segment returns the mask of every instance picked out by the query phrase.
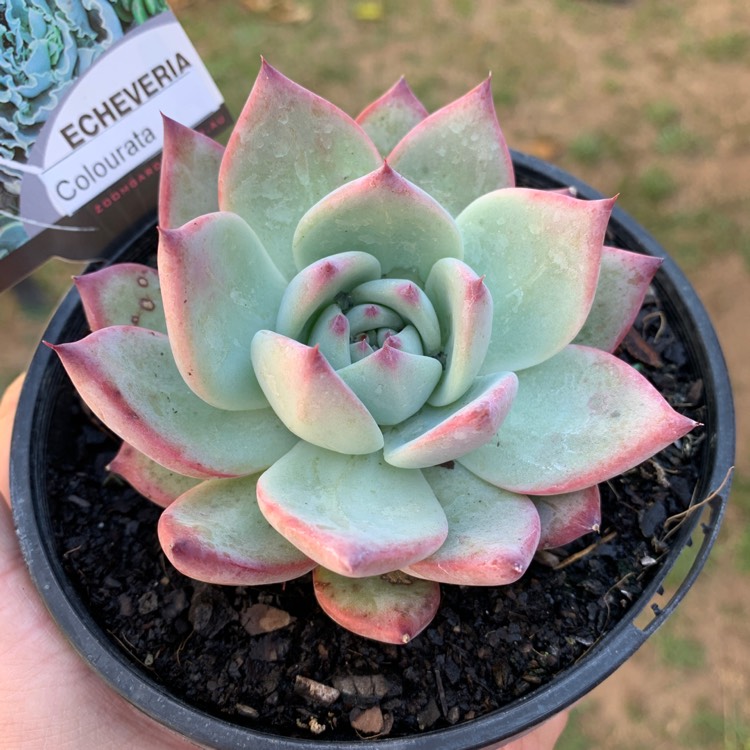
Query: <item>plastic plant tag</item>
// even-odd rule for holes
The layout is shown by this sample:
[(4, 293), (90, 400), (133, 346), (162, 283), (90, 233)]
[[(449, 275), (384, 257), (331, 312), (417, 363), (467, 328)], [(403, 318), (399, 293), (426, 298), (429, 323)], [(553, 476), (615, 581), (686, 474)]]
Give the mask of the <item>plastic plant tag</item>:
[(124, 241), (148, 227), (155, 220), (162, 144), (162, 113), (213, 137), (231, 122), (222, 97), (185, 32), (163, 0), (75, 0), (32, 3), (10, 0), (0, 5), (0, 37), (4, 39), (0, 55), (0, 291), (11, 286), (53, 255), (74, 261), (105, 259)]

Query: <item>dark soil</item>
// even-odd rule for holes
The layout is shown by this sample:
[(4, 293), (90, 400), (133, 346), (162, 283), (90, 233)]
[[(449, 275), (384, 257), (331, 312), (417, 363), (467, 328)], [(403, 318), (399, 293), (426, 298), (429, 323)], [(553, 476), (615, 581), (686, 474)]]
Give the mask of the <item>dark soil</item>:
[[(572, 664), (615, 625), (641, 593), (674, 535), (665, 542), (664, 520), (687, 507), (698, 476), (693, 453), (700, 452), (702, 428), (636, 469), (602, 486), (603, 518), (601, 531), (535, 562), (517, 585), (493, 588), (442, 587), (442, 605), (432, 625), (408, 645), (396, 647), (366, 640), (337, 627), (317, 606), (309, 576), (281, 585), (262, 588), (234, 588), (206, 585), (182, 577), (165, 559), (155, 534), (159, 509), (107, 473), (105, 469), (118, 443), (92, 420), (68, 385), (61, 388), (50, 451), (48, 485), (57, 539), (66, 570), (103, 629), (153, 679), (196, 707), (253, 727), (285, 735), (306, 736), (323, 731), (325, 739), (348, 739), (365, 734), (397, 736), (457, 723), (482, 715), (530, 692)], [(619, 354), (638, 367), (681, 412), (702, 421), (702, 383), (694, 379), (685, 349), (664, 323), (657, 298), (650, 297)], [(266, 633), (257, 605), (268, 605), (292, 616), (289, 624)], [(570, 565), (550, 567), (597, 541), (603, 541)], [(285, 615), (269, 610), (283, 624)]]

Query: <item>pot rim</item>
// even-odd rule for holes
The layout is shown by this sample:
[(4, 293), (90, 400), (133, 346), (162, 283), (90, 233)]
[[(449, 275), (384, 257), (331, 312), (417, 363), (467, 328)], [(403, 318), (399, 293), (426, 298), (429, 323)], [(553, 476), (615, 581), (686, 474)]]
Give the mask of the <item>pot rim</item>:
[[(699, 481), (696, 500), (715, 494), (703, 510), (688, 517), (657, 574), (618, 624), (576, 662), (543, 686), (486, 715), (455, 726), (414, 735), (376, 740), (382, 750), (430, 750), (444, 743), (446, 747), (469, 750), (518, 737), (587, 694), (630, 657), (665, 621), (696, 580), (718, 535), (729, 493), (735, 446), (735, 426), (731, 387), (719, 341), (702, 302), (682, 271), (655, 239), (621, 209), (614, 207), (610, 228), (616, 245), (665, 259), (655, 279), (672, 314), (669, 321), (679, 330), (704, 380), (707, 410), (706, 433), (709, 438), (706, 461), (710, 469)], [(24, 558), (44, 602), (71, 644), (106, 682), (141, 711), (193, 741), (220, 748), (243, 748), (251, 739), (256, 750), (274, 750), (280, 748), (335, 748), (339, 750), (361, 750), (362, 742), (284, 737), (239, 725), (200, 710), (173, 696), (139, 670), (96, 624), (66, 576), (55, 549), (45, 499), (41, 508), (33, 498), (47, 495), (42, 481), (31, 469), (44, 457), (43, 436), (51, 416), (51, 407), (38, 403), (36, 393), (53, 390), (50, 386), (62, 379), (62, 366), (49, 348), (40, 344), (30, 364), (20, 402), (11, 445), (11, 493), (14, 517)], [(598, 199), (604, 196), (568, 173), (535, 157), (512, 151), (516, 172), (547, 187), (573, 187), (580, 198)], [(674, 595), (664, 605), (652, 603), (663, 593), (662, 584), (702, 519), (703, 537), (696, 557)], [(69, 317), (80, 312), (80, 302), (75, 288), (62, 301), (45, 334), (45, 339), (60, 342)], [(651, 605), (654, 615), (643, 629), (634, 624)], [(144, 230), (132, 240), (136, 241), (147, 234)]]

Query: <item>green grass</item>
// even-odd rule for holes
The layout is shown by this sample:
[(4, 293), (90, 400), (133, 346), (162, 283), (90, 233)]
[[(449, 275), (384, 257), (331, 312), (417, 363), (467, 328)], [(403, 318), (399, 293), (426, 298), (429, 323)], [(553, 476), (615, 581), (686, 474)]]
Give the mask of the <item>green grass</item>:
[(657, 646), (661, 660), (666, 666), (689, 671), (697, 671), (704, 667), (706, 663), (705, 649), (700, 641), (692, 638), (679, 636), (673, 633), (674, 627), (668, 627), (660, 632), (655, 642)]
[(750, 57), (750, 33), (743, 31), (737, 31), (729, 33), (715, 36), (706, 41), (703, 46), (703, 50), (705, 54), (710, 60), (723, 63), (745, 61)]
[(655, 148), (658, 153), (666, 155), (676, 154), (693, 155), (700, 153), (703, 149), (703, 144), (700, 138), (686, 129), (678, 123), (673, 123), (663, 126), (657, 136)]
[(582, 719), (584, 715), (589, 709), (585, 706), (571, 710), (568, 723), (563, 733), (555, 746), (555, 750), (595, 750), (595, 746), (592, 740), (588, 738), (582, 724)]
[(730, 502), (739, 508), (742, 522), (742, 530), (736, 552), (735, 564), (740, 573), (750, 574), (750, 480), (742, 475), (737, 475), (734, 480)]
[(664, 99), (660, 99), (647, 103), (645, 110), (647, 119), (653, 124), (658, 127), (664, 127), (668, 125), (674, 125), (679, 122), (680, 116), (679, 108), (671, 101)]
[(682, 733), (682, 741), (685, 748), (698, 748), (702, 750), (750, 750), (750, 726), (733, 715), (726, 716), (706, 706), (700, 706), (693, 715), (689, 725)]
[(568, 145), (568, 151), (572, 159), (579, 164), (590, 166), (599, 164), (602, 160), (619, 154), (620, 149), (616, 140), (601, 132), (588, 132), (578, 136)]
[(658, 165), (653, 165), (648, 167), (639, 175), (636, 186), (645, 199), (657, 204), (662, 202), (673, 196), (677, 192), (679, 185), (667, 169)]

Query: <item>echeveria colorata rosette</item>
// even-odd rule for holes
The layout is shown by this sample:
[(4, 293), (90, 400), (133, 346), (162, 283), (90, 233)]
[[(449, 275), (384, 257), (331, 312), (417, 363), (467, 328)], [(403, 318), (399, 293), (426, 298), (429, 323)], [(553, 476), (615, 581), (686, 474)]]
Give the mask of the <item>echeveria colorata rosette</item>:
[(659, 261), (602, 245), (613, 200), (583, 201), (562, 193), (516, 188), (509, 153), (496, 119), (488, 81), (429, 117), (402, 80), (355, 120), (264, 64), (226, 149), (168, 120), (162, 176), (158, 270), (126, 263), (77, 279), (93, 334), (76, 343), (54, 346), (82, 396), (98, 416), (126, 442), (110, 467), (165, 508), (158, 527), (162, 546), (175, 567), (188, 575), (217, 584), (250, 585), (279, 582), (313, 571), (314, 590), (322, 608), (351, 631), (387, 642), (407, 642), (429, 623), (439, 606), (439, 584), (502, 585), (521, 577), (538, 549), (564, 545), (599, 525), (598, 484), (634, 466), (690, 431), (695, 423), (675, 412), (640, 374), (611, 354), (631, 324)]

